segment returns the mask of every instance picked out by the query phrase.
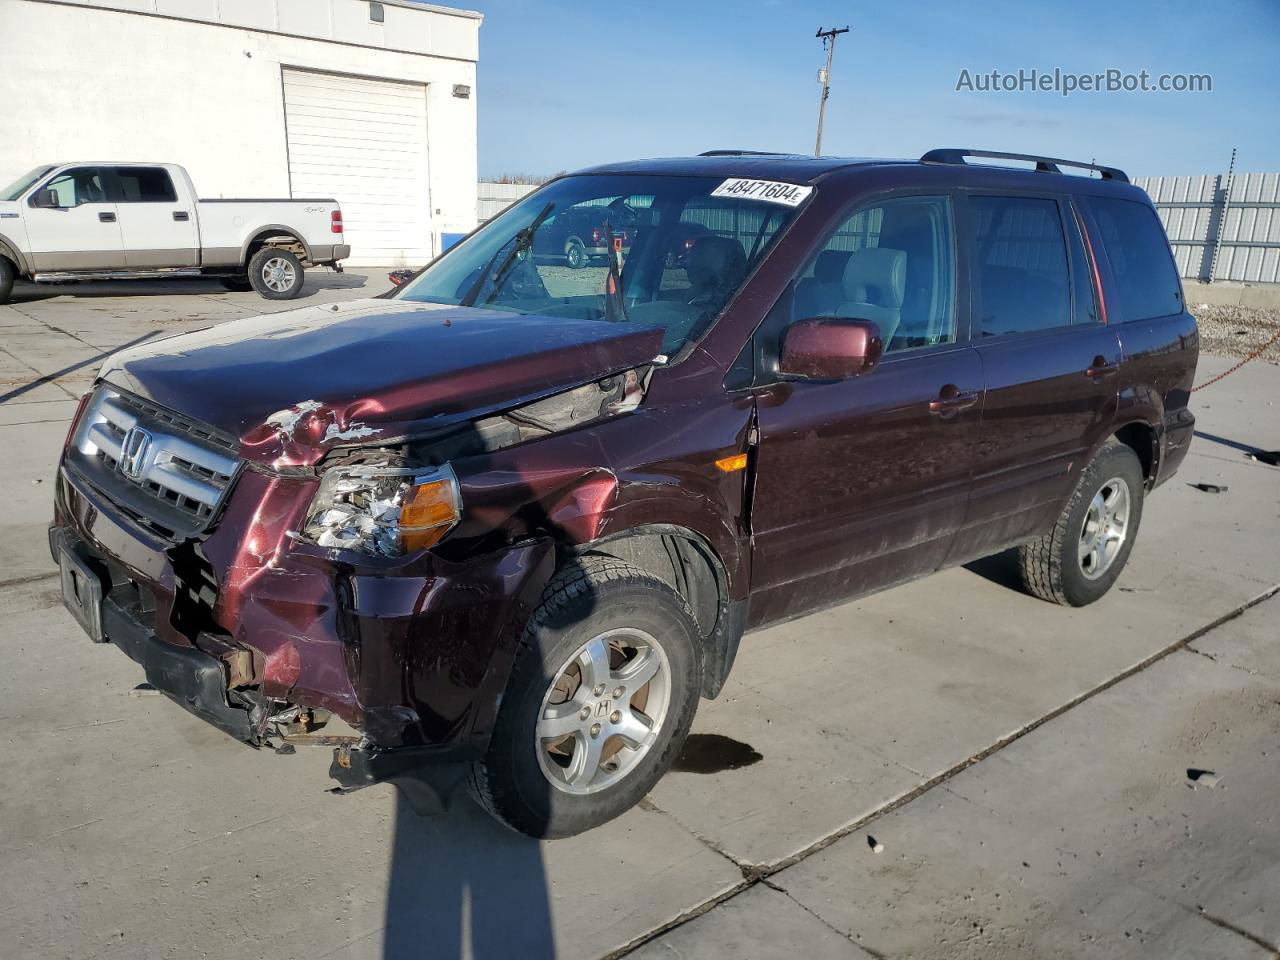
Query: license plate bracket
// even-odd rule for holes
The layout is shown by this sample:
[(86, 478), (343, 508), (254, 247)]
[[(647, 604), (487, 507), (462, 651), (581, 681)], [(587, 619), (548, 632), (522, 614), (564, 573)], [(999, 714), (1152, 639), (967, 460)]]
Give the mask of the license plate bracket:
[(94, 643), (106, 642), (102, 624), (102, 612), (103, 590), (102, 579), (94, 569), (71, 549), (63, 545), (59, 550), (59, 564), (63, 603)]

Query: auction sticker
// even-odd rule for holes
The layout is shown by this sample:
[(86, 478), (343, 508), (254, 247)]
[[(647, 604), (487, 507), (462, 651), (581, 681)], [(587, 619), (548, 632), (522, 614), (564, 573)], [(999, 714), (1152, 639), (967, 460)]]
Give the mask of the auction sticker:
[(812, 191), (812, 186), (800, 185), (782, 182), (742, 178), (731, 178), (725, 180), (711, 192), (711, 196), (722, 197), (735, 197), (762, 201), (795, 207), (804, 201)]

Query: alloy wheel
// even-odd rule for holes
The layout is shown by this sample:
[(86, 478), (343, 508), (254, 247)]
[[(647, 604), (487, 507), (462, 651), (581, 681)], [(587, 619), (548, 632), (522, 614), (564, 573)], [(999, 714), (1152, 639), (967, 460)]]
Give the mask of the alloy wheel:
[(535, 733), (535, 746), (542, 772), (555, 788), (571, 794), (592, 794), (618, 783), (646, 756), (659, 737), (671, 700), (670, 668), (667, 655), (652, 635), (636, 628), (620, 628), (601, 633), (582, 645), (559, 669), (542, 701)]
[(1082, 574), (1089, 579), (1098, 579), (1111, 567), (1124, 545), (1127, 535), (1130, 510), (1130, 496), (1128, 486), (1121, 478), (1115, 477), (1104, 483), (1090, 502), (1082, 525), (1078, 547), (1078, 557)]
[(274, 257), (267, 260), (262, 266), (262, 278), (265, 285), (274, 292), (285, 293), (293, 287), (296, 279), (296, 274), (292, 263), (281, 257)]

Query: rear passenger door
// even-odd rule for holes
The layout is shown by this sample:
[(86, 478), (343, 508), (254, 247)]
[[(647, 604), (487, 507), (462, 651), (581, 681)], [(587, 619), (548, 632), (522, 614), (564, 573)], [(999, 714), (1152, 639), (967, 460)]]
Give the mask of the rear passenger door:
[(111, 169), (126, 262), (131, 269), (178, 268), (199, 265), (199, 244), (195, 211), (191, 197), (180, 198), (169, 172), (161, 166), (118, 166)]
[(970, 502), (963, 529), (955, 540), (952, 563), (989, 553), (1040, 531), (1055, 517), (1076, 482), (1086, 455), (1113, 430), (1121, 353), (1116, 331), (1102, 322), (1094, 286), (1094, 272), (1081, 235), (1077, 210), (1066, 195), (969, 193), (963, 206), (962, 231), (969, 249), (973, 295), (973, 344), (982, 362), (985, 392)]

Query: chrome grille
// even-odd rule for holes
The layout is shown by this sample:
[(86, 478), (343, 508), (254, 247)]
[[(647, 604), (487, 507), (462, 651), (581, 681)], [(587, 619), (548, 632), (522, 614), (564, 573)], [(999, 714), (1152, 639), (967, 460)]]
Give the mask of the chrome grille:
[(89, 468), (90, 477), (110, 495), (124, 483), (154, 499), (156, 510), (145, 509), (146, 501), (132, 496), (129, 503), (120, 503), (169, 533), (202, 528), (216, 512), (238, 468), (237, 443), (206, 426), (107, 385), (99, 387), (86, 410), (73, 445), (81, 465)]

